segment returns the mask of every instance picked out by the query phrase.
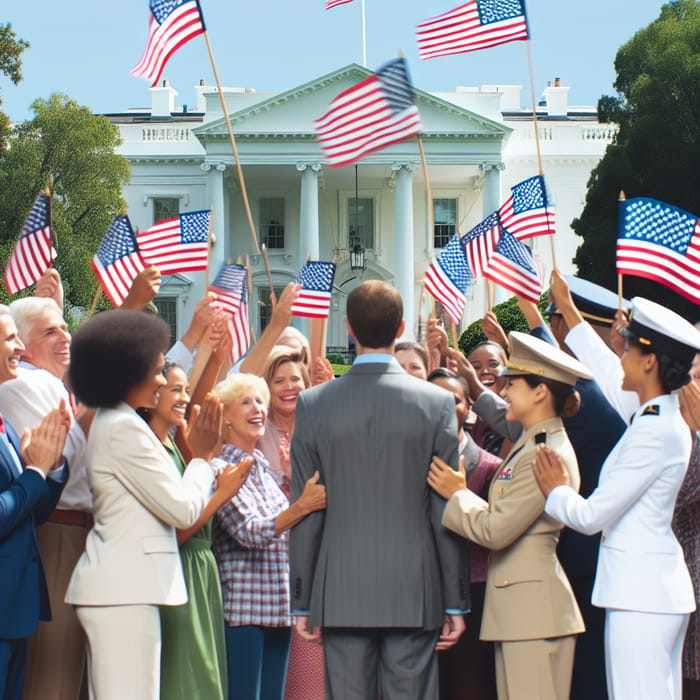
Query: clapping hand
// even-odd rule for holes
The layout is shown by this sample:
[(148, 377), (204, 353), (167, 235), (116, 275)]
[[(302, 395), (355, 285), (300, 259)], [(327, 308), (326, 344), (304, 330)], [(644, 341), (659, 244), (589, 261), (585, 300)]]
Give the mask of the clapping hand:
[(61, 465), (63, 451), (67, 434), (71, 424), (71, 416), (66, 407), (65, 401), (61, 400), (59, 407), (47, 414), (39, 425), (32, 429), (26, 428), (21, 438), (20, 453), (25, 464), (37, 467), (46, 474)]
[(202, 458), (208, 461), (219, 451), (222, 437), (223, 408), (219, 399), (212, 393), (208, 393), (202, 403), (201, 407), (195, 404), (192, 409), (187, 431), (186, 438), (191, 450), (192, 456)]
[(236, 464), (229, 464), (216, 476), (216, 490), (228, 501), (236, 495), (248, 477), (254, 461), (252, 457), (246, 457)]

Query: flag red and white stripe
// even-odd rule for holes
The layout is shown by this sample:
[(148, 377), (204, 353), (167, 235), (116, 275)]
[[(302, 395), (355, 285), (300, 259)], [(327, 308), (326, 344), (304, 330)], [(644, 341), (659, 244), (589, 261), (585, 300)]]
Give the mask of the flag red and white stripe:
[(130, 74), (150, 81), (153, 87), (157, 84), (168, 60), (181, 46), (206, 31), (198, 0), (151, 0), (149, 4), (150, 14), (147, 44), (141, 59), (131, 70)]
[(51, 200), (49, 195), (42, 194), (35, 201), (24, 225), (16, 242), (5, 269), (5, 281), (8, 292), (14, 294), (39, 280), (49, 267), (56, 256), (56, 251), (52, 243), (52, 237), (50, 217)]
[(417, 26), (417, 37), (420, 58), (425, 59), (487, 48), (512, 41), (528, 39), (528, 31), (524, 7), (521, 0), (474, 0), (443, 14), (426, 20)]
[(345, 4), (354, 1), (352, 0), (326, 0), (325, 5), (325, 9), (330, 9), (339, 5)]
[(419, 133), (422, 127), (404, 59), (397, 59), (382, 67), (373, 75), (340, 93), (332, 102), (326, 114), (315, 122), (318, 137), (331, 166), (338, 167), (352, 164), (368, 154)]

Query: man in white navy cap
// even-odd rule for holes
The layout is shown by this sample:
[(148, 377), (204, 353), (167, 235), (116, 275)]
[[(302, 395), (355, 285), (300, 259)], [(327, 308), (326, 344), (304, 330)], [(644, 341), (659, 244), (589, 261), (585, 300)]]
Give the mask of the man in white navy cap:
[(596, 378), (622, 416), (631, 423), (601, 469), (599, 485), (586, 500), (567, 487), (567, 480), (556, 456), (544, 449), (538, 457), (534, 472), (546, 498), (545, 512), (580, 532), (590, 534), (602, 531), (599, 561), (592, 602), (606, 610), (606, 660), (609, 697), (638, 699), (681, 698), (681, 653), (689, 614), (695, 607), (693, 588), (681, 549), (670, 527), (676, 497), (687, 467), (692, 439), (680, 412), (676, 390), (687, 383), (693, 358), (700, 348), (700, 333), (682, 317), (657, 303), (642, 298), (633, 298), (630, 325), (619, 332), (628, 339), (622, 361), (607, 348), (578, 313), (562, 276), (553, 272), (551, 290), (570, 330), (566, 340), (568, 346), (595, 371)]

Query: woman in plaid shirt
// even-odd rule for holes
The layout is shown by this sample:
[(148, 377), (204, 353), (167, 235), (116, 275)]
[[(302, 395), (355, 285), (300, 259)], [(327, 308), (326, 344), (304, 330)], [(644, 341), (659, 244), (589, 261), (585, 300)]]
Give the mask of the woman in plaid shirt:
[(229, 678), (229, 698), (257, 700), (283, 698), (291, 630), (288, 551), (288, 530), (310, 513), (325, 508), (325, 487), (317, 483), (318, 472), (309, 480), (300, 498), (291, 506), (268, 470), (268, 463), (255, 446), (264, 433), (270, 393), (264, 380), (254, 375), (238, 374), (230, 377), (215, 387), (215, 392), (224, 405), (224, 446), (220, 457), (227, 462), (249, 456), (255, 458), (249, 477), (236, 496), (219, 511), (214, 529), (213, 548), (217, 559), (223, 591)]

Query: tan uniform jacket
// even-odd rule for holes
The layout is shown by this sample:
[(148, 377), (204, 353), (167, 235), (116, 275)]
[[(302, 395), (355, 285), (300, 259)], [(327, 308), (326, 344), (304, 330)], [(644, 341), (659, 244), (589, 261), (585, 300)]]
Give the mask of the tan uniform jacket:
[(481, 636), (483, 640), (509, 641), (549, 638), (584, 632), (584, 624), (567, 578), (556, 556), (556, 550), (561, 524), (544, 513), (544, 498), (534, 478), (532, 467), (536, 453), (536, 435), (546, 432), (546, 444), (556, 450), (568, 466), (571, 485), (578, 490), (580, 480), (576, 458), (560, 419), (551, 418), (524, 432), (514, 445), (508, 458), (499, 469), (491, 483), (488, 503), (468, 490), (458, 492), (451, 497), (444, 512), (442, 522), (449, 529), (491, 550), (489, 564)]

